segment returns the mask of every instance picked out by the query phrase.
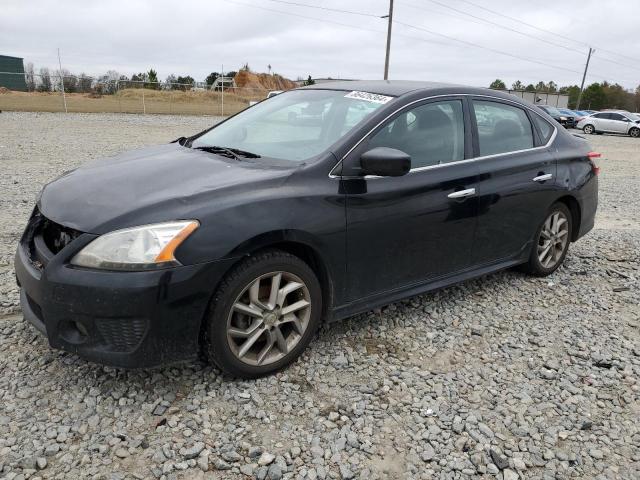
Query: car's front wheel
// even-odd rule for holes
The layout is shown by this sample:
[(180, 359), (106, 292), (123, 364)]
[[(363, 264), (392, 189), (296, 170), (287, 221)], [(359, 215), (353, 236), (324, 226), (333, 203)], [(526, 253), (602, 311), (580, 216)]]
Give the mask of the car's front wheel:
[(572, 229), (572, 218), (571, 213), (565, 204), (561, 203), (555, 203), (550, 209), (545, 219), (537, 230), (529, 260), (523, 267), (526, 272), (536, 276), (546, 276), (554, 272), (563, 262), (568, 251)]
[(595, 131), (595, 129), (593, 125), (588, 124), (583, 127), (583, 132), (586, 134), (593, 134)]
[(251, 256), (244, 260), (227, 275), (214, 295), (206, 321), (204, 336), (204, 347), (207, 358), (226, 373), (237, 377), (254, 378), (280, 370), (295, 360), (308, 345), (320, 322), (322, 307), (321, 287), (312, 269), (299, 258), (281, 250), (269, 250)]
[(640, 128), (634, 127), (630, 129), (629, 134), (631, 137), (638, 138), (640, 137)]

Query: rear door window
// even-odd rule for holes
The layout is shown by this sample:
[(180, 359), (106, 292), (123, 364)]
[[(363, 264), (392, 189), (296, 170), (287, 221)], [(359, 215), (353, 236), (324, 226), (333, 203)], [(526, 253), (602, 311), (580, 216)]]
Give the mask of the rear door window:
[(554, 131), (554, 127), (548, 122), (538, 115), (534, 114), (532, 116), (537, 127), (542, 141), (541, 142), (544, 146), (550, 139)]
[(533, 148), (534, 144), (533, 129), (526, 112), (521, 108), (501, 103), (481, 100), (473, 100), (473, 104), (478, 132), (478, 139), (480, 151), (480, 156), (492, 155), (511, 152)]

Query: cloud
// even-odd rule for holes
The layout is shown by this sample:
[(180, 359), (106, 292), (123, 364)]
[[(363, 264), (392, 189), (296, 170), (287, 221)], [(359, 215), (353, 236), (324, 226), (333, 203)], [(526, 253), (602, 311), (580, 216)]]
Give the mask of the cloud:
[[(21, 56), (37, 66), (57, 67), (57, 46), (61, 51), (64, 68), (97, 76), (112, 68), (128, 75), (154, 67), (163, 80), (168, 74), (189, 75), (202, 81), (210, 71), (236, 70), (246, 62), (256, 71), (266, 71), (269, 64), (278, 72), (290, 78), (311, 76), (373, 79), (382, 77), (386, 36), (386, 19), (292, 6), (267, 0), (185, 0), (178, 2), (139, 0), (114, 0), (106, 2), (30, 0), (4, 0), (0, 26), (1, 54)], [(508, 85), (518, 79), (525, 83), (554, 80), (560, 85), (580, 83), (589, 44), (596, 46), (587, 82), (607, 80), (632, 88), (640, 84), (640, 43), (635, 15), (629, 15), (629, 5), (623, 2), (608, 2), (604, 15), (602, 1), (583, 0), (576, 15), (574, 5), (562, 3), (547, 6), (499, 0), (488, 3), (473, 2), (562, 35), (565, 39), (536, 30), (476, 7), (464, 1), (395, 0), (396, 21), (432, 31), (436, 34), (398, 24), (393, 26), (390, 78), (433, 80), (486, 86), (495, 78), (502, 78)], [(387, 13), (388, 3), (384, 0), (354, 0), (350, 2), (298, 0), (303, 3), (380, 15)], [(541, 41), (466, 16), (461, 11), (545, 40)], [(460, 43), (438, 34), (468, 43)], [(545, 42), (558, 43), (565, 49)]]

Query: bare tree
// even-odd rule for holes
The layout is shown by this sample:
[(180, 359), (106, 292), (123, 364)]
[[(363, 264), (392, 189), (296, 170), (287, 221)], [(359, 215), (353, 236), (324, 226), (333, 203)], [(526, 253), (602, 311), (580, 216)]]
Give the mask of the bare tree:
[(34, 66), (32, 62), (27, 62), (25, 70), (25, 80), (27, 87), (27, 91), (31, 92), (35, 91), (36, 87), (35, 75), (34, 70)]
[(49, 69), (45, 67), (39, 69), (40, 83), (37, 89), (42, 92), (49, 92), (52, 88), (52, 84)]
[(83, 73), (82, 72), (78, 78), (77, 87), (77, 91), (81, 93), (87, 93), (91, 91), (92, 85), (92, 78)]
[(64, 91), (67, 93), (72, 93), (76, 92), (77, 88), (77, 77), (70, 72), (66, 69), (62, 69), (62, 70), (58, 72), (58, 77), (62, 80), (64, 87)]

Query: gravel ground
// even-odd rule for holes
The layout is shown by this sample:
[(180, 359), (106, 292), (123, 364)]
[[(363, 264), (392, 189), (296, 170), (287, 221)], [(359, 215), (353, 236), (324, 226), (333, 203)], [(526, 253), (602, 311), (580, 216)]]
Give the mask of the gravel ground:
[(640, 478), (640, 204), (640, 142), (634, 138), (590, 136), (591, 144), (605, 155), (600, 178), (601, 205), (595, 230), (572, 246), (563, 268), (544, 280), (508, 271), (401, 302), (323, 328), (309, 350), (287, 371), (256, 381), (229, 380), (207, 365), (197, 363), (147, 371), (126, 372), (90, 364), (74, 356), (55, 351), (21, 319), (11, 263), (15, 246), (42, 183), (87, 160), (145, 144), (164, 142), (199, 130), (213, 122), (212, 118), (125, 115), (2, 113), (0, 117), (0, 225), (0, 476), (9, 479), (34, 478), (229, 478), (288, 479), (495, 478), (514, 480), (520, 478)]

